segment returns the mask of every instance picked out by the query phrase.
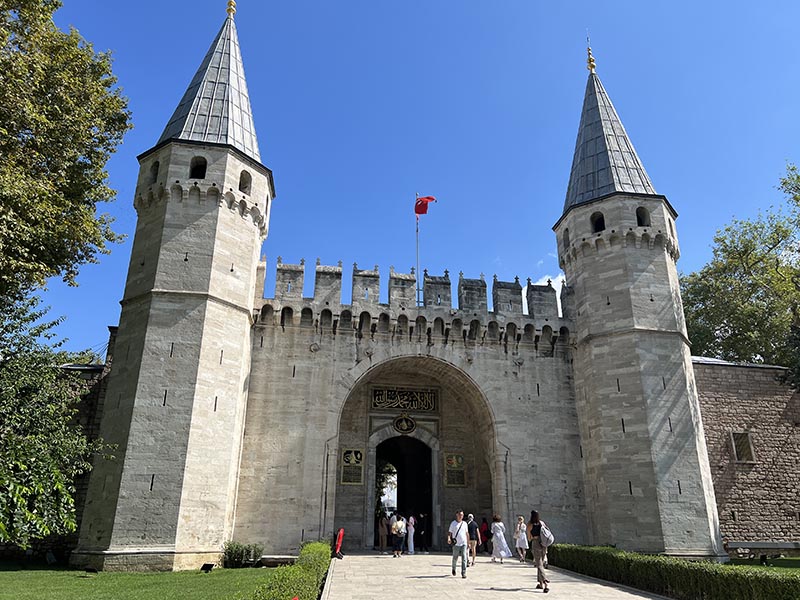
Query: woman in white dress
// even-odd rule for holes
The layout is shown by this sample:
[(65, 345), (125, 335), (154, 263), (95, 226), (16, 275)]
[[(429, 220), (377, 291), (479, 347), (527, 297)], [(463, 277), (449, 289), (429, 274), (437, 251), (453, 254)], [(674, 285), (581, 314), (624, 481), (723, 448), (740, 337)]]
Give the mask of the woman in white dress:
[(507, 543), (505, 536), (505, 527), (501, 520), (500, 515), (495, 514), (493, 517), (493, 522), (491, 527), (493, 547), (492, 556), (492, 562), (496, 562), (499, 557), (501, 565), (503, 562), (503, 558), (508, 558), (512, 556), (512, 554)]
[(407, 531), (408, 553), (409, 555), (413, 555), (415, 553), (414, 540), (416, 520), (412, 513), (407, 520)]
[(516, 549), (519, 556), (519, 561), (525, 563), (525, 554), (529, 547), (527, 536), (527, 528), (524, 517), (524, 516), (519, 515), (517, 521), (515, 528), (514, 536)]

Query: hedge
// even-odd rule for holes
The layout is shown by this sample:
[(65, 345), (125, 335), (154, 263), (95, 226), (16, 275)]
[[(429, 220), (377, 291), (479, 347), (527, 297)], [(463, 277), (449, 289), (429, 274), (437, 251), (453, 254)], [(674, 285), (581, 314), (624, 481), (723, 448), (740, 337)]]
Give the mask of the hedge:
[(562, 544), (555, 544), (548, 549), (549, 564), (573, 571), (681, 600), (800, 600), (800, 573), (783, 573), (756, 567), (737, 566), (701, 561), (694, 561), (658, 555), (645, 555), (623, 551), (607, 547), (591, 547)]
[(276, 568), (271, 576), (265, 584), (257, 588), (251, 600), (288, 600), (296, 596), (301, 600), (317, 600), (331, 561), (331, 545), (326, 542), (312, 542), (304, 545), (294, 565), (284, 566)]

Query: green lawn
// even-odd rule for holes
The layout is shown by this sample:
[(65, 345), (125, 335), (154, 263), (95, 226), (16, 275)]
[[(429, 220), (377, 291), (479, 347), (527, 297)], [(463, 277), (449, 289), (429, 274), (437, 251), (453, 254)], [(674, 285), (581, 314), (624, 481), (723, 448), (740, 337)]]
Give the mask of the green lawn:
[[(782, 571), (789, 569), (797, 569), (800, 574), (800, 557), (796, 557), (794, 558), (784, 558), (768, 559), (767, 567), (762, 567)], [(757, 567), (761, 567), (759, 558), (755, 559), (732, 559), (730, 564), (735, 565), (743, 565)]]
[(167, 573), (120, 573), (104, 572), (88, 575), (81, 571), (66, 570), (22, 569), (7, 564), (0, 566), (0, 600), (214, 600), (229, 600), (240, 594), (248, 595), (271, 576), (272, 569), (215, 569), (206, 575), (198, 571)]

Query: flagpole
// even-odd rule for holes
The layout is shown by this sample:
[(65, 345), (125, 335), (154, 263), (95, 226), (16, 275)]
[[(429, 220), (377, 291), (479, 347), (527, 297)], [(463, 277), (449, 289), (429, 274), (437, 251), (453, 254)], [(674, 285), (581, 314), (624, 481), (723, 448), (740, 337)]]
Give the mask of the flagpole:
[[(420, 269), (419, 246), (419, 215), (415, 211), (416, 231), (416, 274), (415, 278), (416, 286), (416, 304), (418, 308), (420, 305), (420, 287), (419, 283)], [(418, 191), (416, 194), (416, 199), (420, 198)]]

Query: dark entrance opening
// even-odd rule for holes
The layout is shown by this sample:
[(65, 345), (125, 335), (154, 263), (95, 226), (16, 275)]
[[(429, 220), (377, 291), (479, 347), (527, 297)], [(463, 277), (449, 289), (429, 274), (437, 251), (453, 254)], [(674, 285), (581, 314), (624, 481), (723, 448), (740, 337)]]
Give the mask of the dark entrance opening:
[[(397, 475), (397, 510), (407, 519), (412, 513), (419, 522), (416, 530), (415, 545), (430, 547), (432, 519), (432, 466), (431, 449), (419, 440), (405, 436), (398, 436), (384, 441), (376, 447), (376, 462), (379, 466), (385, 461), (395, 468)], [(375, 546), (378, 544), (378, 519), (376, 519), (375, 536)], [(376, 495), (379, 502), (381, 490), (376, 490)], [(419, 515), (425, 515), (421, 520)]]

